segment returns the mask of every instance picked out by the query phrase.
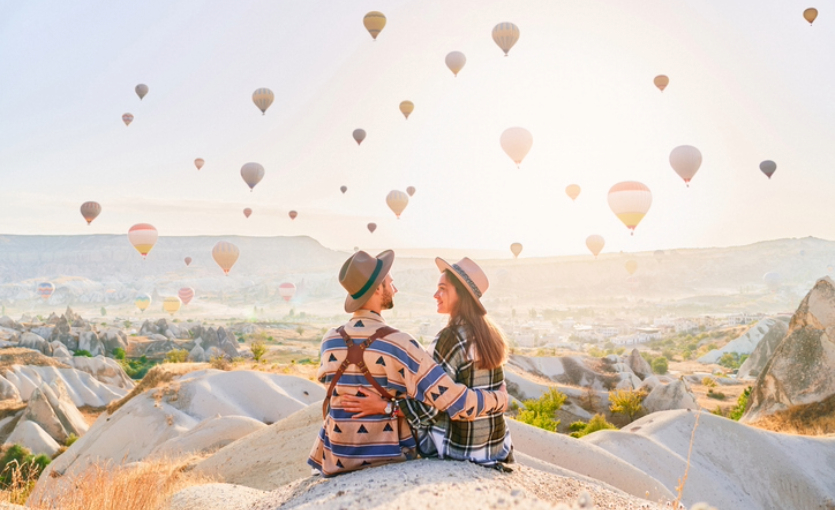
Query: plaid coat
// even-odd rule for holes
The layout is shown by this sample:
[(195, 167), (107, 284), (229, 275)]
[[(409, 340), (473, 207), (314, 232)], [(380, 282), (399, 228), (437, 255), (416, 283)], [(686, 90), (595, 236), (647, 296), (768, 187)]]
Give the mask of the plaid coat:
[[(512, 441), (505, 422), (504, 410), (480, 416), (475, 420), (466, 422), (457, 420), (448, 414), (411, 399), (403, 399), (400, 403), (407, 420), (413, 428), (419, 443), (419, 450), (422, 455), (470, 461), (485, 465), (494, 465), (498, 462), (512, 462)], [(497, 391), (505, 381), (502, 367), (489, 370), (476, 368), (472, 348), (468, 349), (467, 332), (463, 327), (446, 327), (438, 335), (434, 343), (434, 360), (457, 382), (470, 388)]]
[[(414, 457), (416, 444), (409, 427), (404, 419), (381, 415), (352, 419), (353, 414), (344, 410), (340, 397), (347, 394), (357, 395), (359, 386), (370, 392), (376, 391), (354, 364), (343, 373), (334, 389), (329, 410), (309, 456), (308, 463), (326, 476), (386, 463), (403, 461)], [(364, 351), (364, 361), (375, 380), (393, 396), (407, 397), (444, 411), (457, 420), (474, 420), (481, 417), (503, 412), (507, 406), (507, 394), (490, 391), (472, 390), (455, 382), (409, 334), (398, 332), (378, 339)], [(331, 329), (323, 338), (321, 348), (321, 363), (317, 376), (319, 381), (328, 388), (335, 373), (347, 355), (347, 346), (336, 329)], [(359, 310), (345, 326), (345, 330), (352, 339), (361, 341), (372, 335), (377, 329), (386, 325), (382, 317), (374, 312)]]

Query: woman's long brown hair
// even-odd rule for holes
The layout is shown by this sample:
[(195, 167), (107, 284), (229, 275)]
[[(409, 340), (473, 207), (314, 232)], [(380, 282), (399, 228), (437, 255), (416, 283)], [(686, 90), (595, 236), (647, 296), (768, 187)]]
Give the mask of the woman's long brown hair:
[(458, 298), (457, 308), (451, 312), (448, 326), (453, 327), (462, 326), (468, 331), (468, 349), (473, 344), (478, 355), (477, 368), (490, 370), (499, 367), (505, 363), (508, 349), (506, 339), (500, 328), (491, 321), (478, 305), (473, 297), (458, 277), (449, 270), (445, 270), (446, 280), (455, 288)]

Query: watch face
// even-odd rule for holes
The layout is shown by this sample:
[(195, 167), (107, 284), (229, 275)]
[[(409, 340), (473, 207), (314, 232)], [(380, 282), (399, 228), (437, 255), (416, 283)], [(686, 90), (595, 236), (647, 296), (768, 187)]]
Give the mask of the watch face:
[(385, 409), (385, 413), (387, 414), (391, 414), (392, 409), (392, 405), (390, 403), (386, 405)]

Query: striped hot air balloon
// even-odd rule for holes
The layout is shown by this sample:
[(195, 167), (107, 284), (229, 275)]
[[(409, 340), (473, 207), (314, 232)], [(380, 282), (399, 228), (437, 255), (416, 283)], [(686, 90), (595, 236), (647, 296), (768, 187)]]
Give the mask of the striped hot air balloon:
[(93, 201), (89, 201), (82, 204), (79, 210), (89, 226), (93, 220), (100, 214), (101, 210), (101, 205), (98, 203)]
[(363, 24), (375, 41), (378, 36), (385, 26), (386, 24), (386, 18), (383, 13), (376, 11), (371, 11), (366, 14), (363, 19)]
[(631, 181), (625, 181), (615, 185), (609, 190), (608, 197), (608, 204), (613, 212), (634, 235), (634, 230), (644, 217), (648, 211), (652, 203), (652, 195), (648, 187), (639, 182)]
[(520, 34), (519, 29), (515, 24), (508, 22), (504, 22), (496, 25), (492, 32), (492, 37), (494, 41), (504, 52), (507, 57), (510, 50), (517, 42)]
[(195, 294), (194, 289), (189, 287), (183, 287), (178, 292), (178, 296), (184, 305), (188, 305), (193, 298)]
[(398, 219), (408, 204), (409, 199), (407, 194), (401, 191), (393, 190), (387, 195), (386, 200), (387, 204), (391, 210), (395, 213)]
[(227, 276), (239, 257), (240, 251), (234, 244), (224, 241), (219, 241), (214, 247), (212, 251), (212, 257), (221, 268)]
[(292, 283), (286, 282), (279, 285), (279, 294), (287, 303), (291, 300), (294, 295), (296, 291), (296, 286)]
[(154, 246), (158, 238), (158, 233), (155, 227), (146, 223), (141, 223), (132, 226), (128, 232), (128, 238), (130, 242), (134, 247), (142, 256), (144, 259)]
[(401, 112), (408, 121), (409, 115), (414, 111), (414, 105), (412, 101), (405, 100), (400, 103), (399, 108)]
[(134, 119), (133, 115), (129, 113), (125, 113), (124, 115), (123, 113), (122, 119), (126, 126), (129, 126)]
[(252, 191), (257, 184), (262, 180), (265, 174), (264, 167), (258, 163), (250, 162), (242, 166), (241, 173), (242, 178)]
[(40, 297), (45, 301), (49, 299), (53, 293), (55, 289), (54, 283), (49, 282), (43, 282), (38, 284), (37, 288), (37, 292)]
[(164, 299), (163, 304), (163, 310), (167, 312), (173, 316), (181, 307), (182, 303), (179, 297), (175, 296), (169, 296)]
[(152, 300), (150, 295), (146, 294), (141, 294), (136, 297), (135, 302), (135, 306), (143, 313), (150, 305)]
[(274, 100), (274, 93), (268, 88), (257, 88), (251, 97), (255, 105), (262, 111), (262, 115), (265, 115), (266, 110), (270, 107)]

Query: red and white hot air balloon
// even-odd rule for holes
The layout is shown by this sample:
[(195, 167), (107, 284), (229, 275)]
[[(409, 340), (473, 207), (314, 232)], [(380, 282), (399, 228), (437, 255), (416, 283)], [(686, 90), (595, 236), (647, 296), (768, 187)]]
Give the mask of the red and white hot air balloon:
[(194, 289), (189, 287), (184, 287), (179, 290), (178, 296), (184, 305), (188, 305), (193, 298), (195, 294)]
[(101, 207), (99, 203), (93, 201), (89, 201), (82, 204), (80, 208), (80, 212), (86, 221), (88, 225), (99, 215), (101, 211)]
[(130, 242), (134, 247), (142, 256), (144, 259), (154, 246), (158, 238), (158, 233), (155, 227), (146, 223), (141, 223), (132, 226), (128, 232), (128, 238)]
[(296, 291), (296, 286), (292, 283), (286, 282), (279, 285), (279, 294), (287, 303), (291, 300), (294, 295)]

